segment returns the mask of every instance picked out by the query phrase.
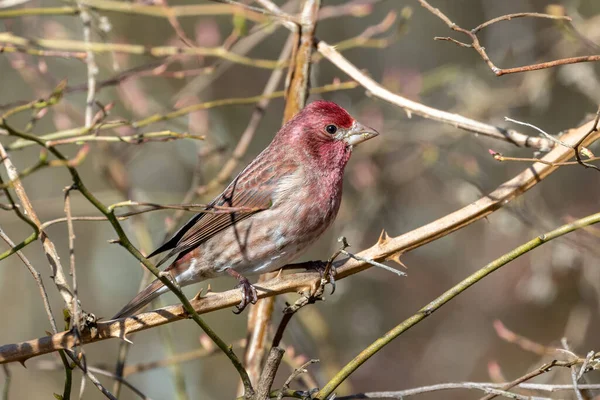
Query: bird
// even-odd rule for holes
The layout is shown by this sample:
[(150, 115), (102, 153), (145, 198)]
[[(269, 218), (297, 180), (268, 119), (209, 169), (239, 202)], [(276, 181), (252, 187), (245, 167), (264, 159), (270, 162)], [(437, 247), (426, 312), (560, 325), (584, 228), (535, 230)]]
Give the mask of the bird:
[[(177, 256), (164, 271), (181, 287), (225, 275), (236, 277), (242, 292), (242, 300), (234, 312), (239, 314), (248, 304), (257, 302), (256, 290), (245, 276), (275, 271), (295, 260), (331, 226), (340, 208), (344, 170), (355, 146), (379, 135), (377, 131), (356, 121), (345, 109), (333, 102), (318, 100), (310, 103), (282, 126), (268, 146), (201, 212), (194, 216), (160, 247), (150, 254), (148, 258), (169, 251), (157, 265), (161, 265), (172, 257)], [(158, 278), (141, 291), (112, 318), (116, 319), (131, 316), (153, 300), (169, 290)]]

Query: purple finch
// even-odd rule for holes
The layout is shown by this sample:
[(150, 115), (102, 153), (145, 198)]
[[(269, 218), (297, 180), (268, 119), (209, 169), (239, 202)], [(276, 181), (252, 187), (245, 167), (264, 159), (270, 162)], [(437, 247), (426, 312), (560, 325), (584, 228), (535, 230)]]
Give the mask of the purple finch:
[[(341, 202), (344, 170), (354, 146), (378, 135), (376, 131), (359, 123), (337, 104), (325, 101), (315, 101), (307, 106), (281, 128), (268, 147), (247, 166), (207, 208), (207, 212), (202, 212), (193, 217), (169, 240), (147, 257), (170, 251), (158, 265), (177, 254), (175, 259), (166, 269), (181, 287), (226, 274), (237, 277), (244, 295), (237, 311), (242, 311), (248, 302), (256, 303), (256, 292), (243, 275), (270, 272), (281, 268), (295, 259), (322, 235), (335, 219)], [(114, 318), (129, 316), (169, 289), (156, 279), (122, 309)], [(236, 207), (235, 212), (214, 213), (215, 207)]]

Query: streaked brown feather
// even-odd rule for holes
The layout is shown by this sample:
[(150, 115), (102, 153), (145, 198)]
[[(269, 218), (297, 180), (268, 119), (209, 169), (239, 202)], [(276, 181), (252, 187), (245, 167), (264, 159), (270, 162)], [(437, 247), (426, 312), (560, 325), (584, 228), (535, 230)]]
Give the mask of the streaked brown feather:
[(225, 229), (252, 215), (270, 208), (273, 202), (273, 196), (277, 189), (277, 183), (283, 177), (292, 173), (297, 167), (294, 162), (282, 160), (276, 169), (269, 156), (268, 152), (264, 151), (234, 179), (226, 189), (209, 204), (208, 210), (214, 206), (237, 207), (246, 207), (256, 209), (256, 211), (238, 211), (230, 213), (200, 213), (192, 218), (168, 241), (147, 257), (149, 257), (170, 250), (167, 256), (160, 261), (158, 266), (174, 255), (193, 249)]

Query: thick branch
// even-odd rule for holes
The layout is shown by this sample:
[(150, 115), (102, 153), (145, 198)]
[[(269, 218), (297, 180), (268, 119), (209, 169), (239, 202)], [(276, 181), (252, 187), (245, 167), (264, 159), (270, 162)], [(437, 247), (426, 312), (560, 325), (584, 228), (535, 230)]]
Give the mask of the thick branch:
[[(535, 163), (517, 176), (499, 186), (495, 191), (459, 210), (406, 234), (391, 238), (384, 235), (375, 245), (358, 254), (364, 258), (381, 261), (398, 257), (402, 253), (413, 249), (445, 236), (492, 213), (540, 182), (560, 167), (541, 163)], [(152, 328), (186, 318), (187, 315), (182, 305), (175, 305), (120, 320), (100, 322), (94, 331), (85, 333), (82, 338), (83, 344), (114, 338), (125, 338), (127, 334)], [(23, 362), (32, 357), (71, 347), (76, 343), (71, 332), (63, 332), (58, 334), (13, 344), (8, 344), (0, 347), (0, 363), (19, 361)], [(305, 290), (320, 282), (319, 273), (297, 273), (277, 277), (257, 287), (259, 299), (285, 293)], [(235, 289), (220, 293), (210, 293), (205, 297), (191, 301), (195, 310), (200, 314), (231, 307), (240, 302), (240, 291)], [(337, 279), (342, 279), (366, 269), (370, 268), (370, 263), (349, 259), (339, 263)], [(554, 149), (544, 157), (544, 161), (555, 163), (567, 161), (573, 154), (572, 149), (560, 146)], [(594, 122), (590, 122), (564, 135), (561, 140), (572, 144), (576, 143), (589, 132)], [(600, 131), (588, 136), (582, 145), (586, 146), (598, 139)]]

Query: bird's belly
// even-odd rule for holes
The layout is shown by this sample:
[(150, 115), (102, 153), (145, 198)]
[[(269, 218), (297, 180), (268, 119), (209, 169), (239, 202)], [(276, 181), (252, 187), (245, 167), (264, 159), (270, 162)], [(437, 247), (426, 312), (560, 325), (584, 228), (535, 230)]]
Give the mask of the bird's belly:
[(298, 257), (316, 240), (321, 236), (329, 224), (323, 222), (321, 217), (299, 218), (298, 210), (288, 210), (289, 212), (282, 213), (278, 212), (273, 215), (268, 211), (261, 213), (260, 218), (249, 218), (239, 222), (202, 246), (206, 248), (203, 254), (214, 253), (210, 247), (215, 247), (218, 242), (220, 252), (214, 256), (212, 264), (215, 272), (219, 275), (223, 274), (227, 268), (231, 268), (242, 274), (259, 274), (276, 270), (293, 261)]

